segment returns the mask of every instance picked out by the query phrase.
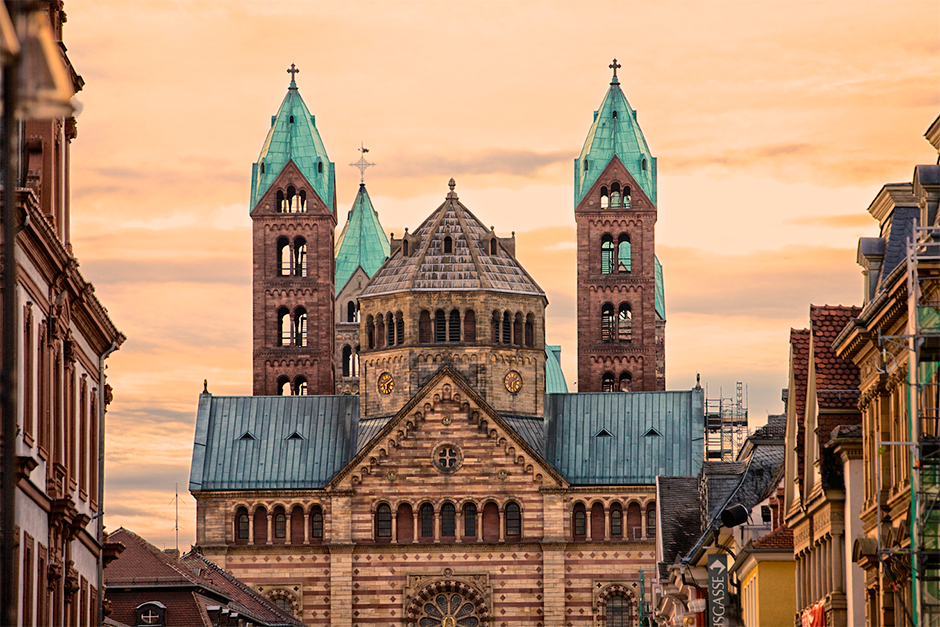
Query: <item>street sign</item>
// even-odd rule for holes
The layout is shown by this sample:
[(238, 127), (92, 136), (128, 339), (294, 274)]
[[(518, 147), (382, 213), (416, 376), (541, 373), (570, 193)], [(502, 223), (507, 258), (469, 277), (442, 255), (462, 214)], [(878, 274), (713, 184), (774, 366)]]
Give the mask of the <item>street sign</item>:
[(707, 556), (708, 582), (708, 617), (707, 626), (712, 627), (728, 627), (729, 623), (728, 600), (728, 583), (727, 556), (723, 554), (712, 554)]

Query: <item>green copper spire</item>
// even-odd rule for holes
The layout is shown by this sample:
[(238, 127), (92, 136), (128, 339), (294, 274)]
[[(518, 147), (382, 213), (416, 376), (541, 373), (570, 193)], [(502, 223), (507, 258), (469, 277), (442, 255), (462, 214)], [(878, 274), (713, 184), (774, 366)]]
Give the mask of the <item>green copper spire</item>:
[(336, 245), (335, 282), (336, 294), (342, 290), (357, 268), (361, 266), (368, 276), (372, 277), (389, 255), (390, 251), (389, 241), (380, 222), (378, 214), (374, 208), (364, 183), (361, 183), (357, 195)]
[(579, 157), (575, 162), (574, 179), (575, 204), (578, 204), (615, 155), (620, 159), (653, 203), (657, 204), (656, 158), (652, 156), (636, 118), (636, 113), (630, 105), (620, 87), (617, 71), (621, 66), (615, 59), (612, 64), (613, 74), (609, 89), (598, 110), (594, 114), (594, 119)]
[(335, 213), (335, 166), (329, 159), (323, 143), (315, 124), (315, 117), (311, 115), (299, 93), (294, 76), (300, 71), (292, 64), (288, 72), (292, 75), (288, 91), (276, 115), (272, 116), (272, 122), (257, 162), (253, 164), (250, 206), (251, 211), (290, 160), (296, 164), (325, 204)]

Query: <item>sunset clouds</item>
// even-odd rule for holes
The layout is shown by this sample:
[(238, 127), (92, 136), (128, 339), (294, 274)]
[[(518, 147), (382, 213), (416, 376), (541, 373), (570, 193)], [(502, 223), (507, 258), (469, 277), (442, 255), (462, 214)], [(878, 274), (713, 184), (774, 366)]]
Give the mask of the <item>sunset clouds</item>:
[(373, 201), (387, 231), (414, 228), (442, 201), (452, 175), (463, 203), (502, 235), (516, 230), (519, 259), (548, 294), (548, 341), (561, 344), (569, 387), (576, 381), (574, 232), (571, 167), (609, 82), (608, 64), (615, 55), (622, 64), (621, 83), (658, 162), (660, 181), (657, 250), (665, 270), (667, 322), (667, 385), (674, 390), (693, 386), (698, 371), (711, 390), (747, 382), (752, 418), (781, 410), (780, 389), (786, 385), (788, 330), (807, 324), (809, 304), (859, 304), (862, 288), (854, 251), (858, 236), (875, 236), (877, 225), (864, 211), (882, 183), (910, 180), (914, 165), (938, 160), (922, 134), (940, 111), (940, 5), (936, 2), (203, 2), (70, 0), (64, 38), (71, 60), (86, 82), (72, 155), (73, 245), (83, 271), (128, 341), (108, 362), (115, 398), (108, 416), (106, 525), (129, 527), (159, 546), (173, 538), (173, 488), (178, 481), (183, 496), (180, 541), (187, 547), (194, 537), (194, 503), (186, 491), (196, 402), (204, 378), (215, 394), (250, 394), (251, 355), (249, 173), (289, 81), (284, 69), (296, 62), (298, 84), (336, 167), (340, 227), (357, 191), (356, 148), (364, 141), (377, 165), (365, 175)]

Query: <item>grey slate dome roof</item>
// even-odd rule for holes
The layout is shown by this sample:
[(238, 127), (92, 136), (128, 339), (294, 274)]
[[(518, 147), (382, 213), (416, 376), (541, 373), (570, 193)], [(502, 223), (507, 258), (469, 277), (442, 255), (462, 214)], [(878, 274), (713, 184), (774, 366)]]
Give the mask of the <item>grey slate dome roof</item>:
[[(486, 243), (495, 235), (459, 201), (451, 178), (451, 190), (442, 204), (411, 234), (405, 237), (413, 248), (407, 257), (400, 246), (376, 273), (360, 295), (364, 297), (408, 291), (493, 291), (532, 295), (545, 297), (545, 293), (509, 252), (497, 244), (497, 255), (490, 255)], [(444, 254), (444, 241), (447, 236), (452, 237), (452, 253)]]

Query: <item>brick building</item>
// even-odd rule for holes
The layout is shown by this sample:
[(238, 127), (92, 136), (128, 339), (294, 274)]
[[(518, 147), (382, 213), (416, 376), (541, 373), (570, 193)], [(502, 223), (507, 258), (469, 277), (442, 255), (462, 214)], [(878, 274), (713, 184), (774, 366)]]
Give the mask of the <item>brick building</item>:
[[(579, 301), (579, 327), (598, 336), (583, 345), (597, 393), (568, 394), (556, 348), (545, 345), (546, 294), (515, 256), (515, 240), (484, 226), (460, 200), (452, 179), (443, 201), (415, 230), (387, 240), (363, 182), (334, 252), (332, 167), (293, 79), (254, 171), (255, 397), (215, 397), (206, 390), (199, 399), (190, 489), (197, 501), (197, 545), (201, 553), (264, 593), (290, 599), (305, 624), (358, 625), (637, 625), (641, 608), (640, 574), (655, 570), (656, 475), (697, 475), (702, 465), (703, 399), (701, 388), (666, 393), (662, 369), (662, 275), (654, 256), (655, 165), (617, 81), (615, 76), (584, 147), (590, 164), (577, 186), (578, 264), (590, 267), (591, 296)], [(607, 304), (625, 312), (615, 325)], [(327, 303), (330, 319), (313, 320)], [(575, 164), (580, 177), (584, 155)]]
[[(17, 312), (16, 329), (17, 369), (11, 379), (16, 382), (15, 497), (15, 569), (2, 575), (14, 578), (17, 592), (13, 611), (19, 625), (85, 626), (96, 621), (102, 585), (100, 568), (108, 548), (103, 542), (102, 514), (104, 414), (112, 394), (104, 371), (106, 357), (125, 341), (95, 295), (95, 287), (82, 276), (71, 239), (70, 148), (77, 135), (77, 122), (71, 115), (44, 115), (43, 119), (33, 119), (28, 112), (17, 126), (15, 210), (18, 218), (15, 242), (0, 242), (2, 246), (13, 245), (16, 260), (14, 301)], [(19, 43), (25, 47), (23, 69), (63, 76), (66, 97), (82, 89), (84, 81), (70, 63), (62, 37), (66, 16), (60, 0), (20, 6), (20, 11), (31, 11), (30, 23), (49, 37), (47, 46)], [(17, 36), (26, 39), (22, 28)], [(0, 7), (7, 21), (6, 8)]]

